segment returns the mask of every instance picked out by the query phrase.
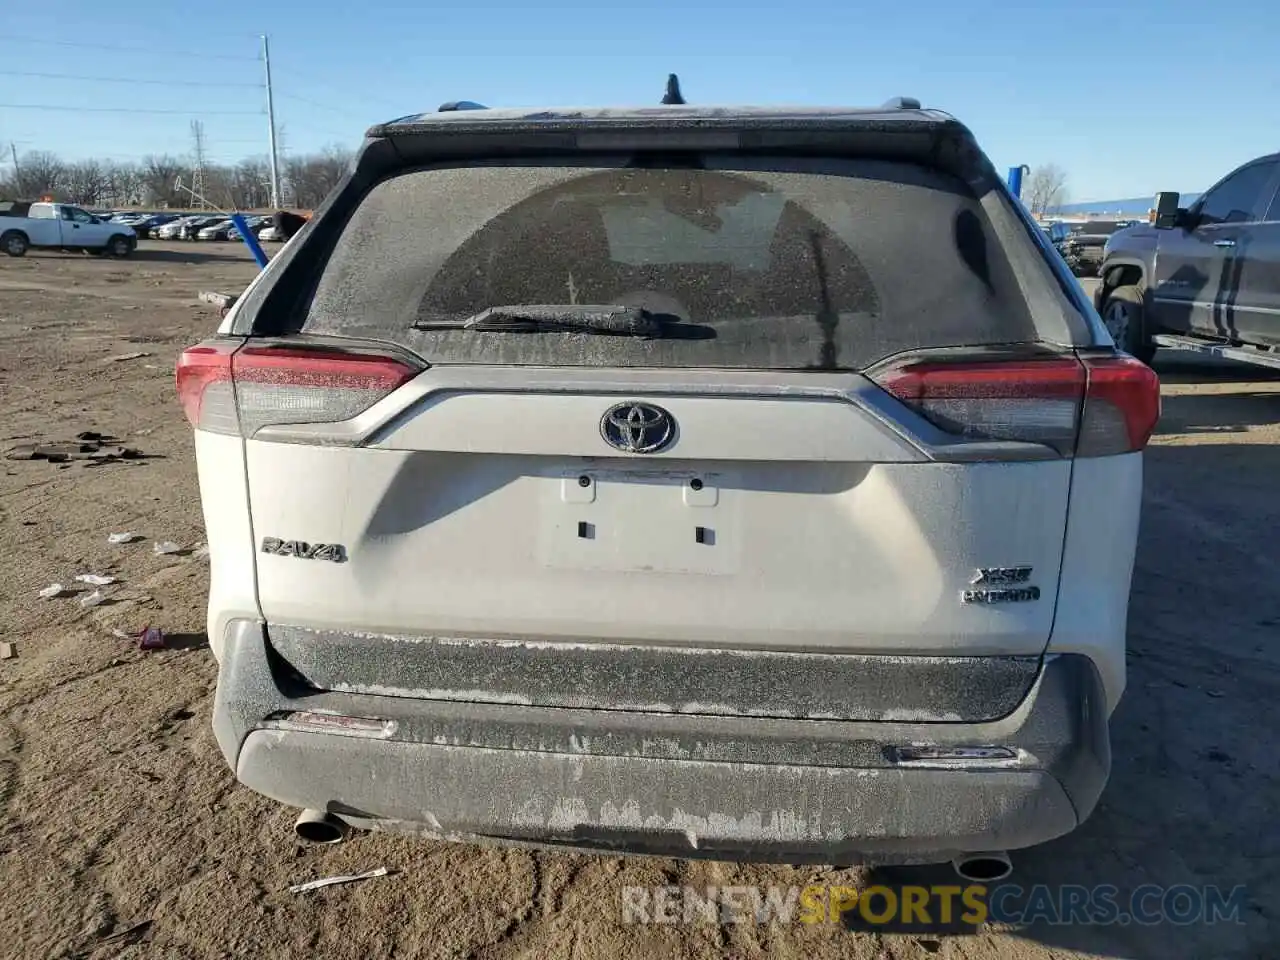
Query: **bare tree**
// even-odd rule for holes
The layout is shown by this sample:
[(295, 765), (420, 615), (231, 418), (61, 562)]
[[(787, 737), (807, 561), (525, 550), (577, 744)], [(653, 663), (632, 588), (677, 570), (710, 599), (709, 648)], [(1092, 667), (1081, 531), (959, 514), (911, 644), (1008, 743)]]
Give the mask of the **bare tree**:
[[(180, 176), (185, 186), (192, 187), (192, 166), (187, 159), (166, 155), (150, 155), (135, 163), (90, 158), (68, 163), (51, 152), (33, 151), (19, 158), (18, 175), (0, 178), (0, 197), (31, 198), (47, 194), (85, 206), (140, 206), (147, 205), (187, 208), (193, 204), (189, 193), (174, 186)], [(317, 153), (289, 157), (282, 162), (282, 184), (287, 205), (311, 209), (321, 204), (348, 172), (355, 156), (350, 149), (332, 145)], [(216, 206), (247, 210), (269, 208), (271, 201), (269, 160), (264, 156), (251, 156), (233, 165), (204, 164), (204, 195)]]
[(1056, 164), (1048, 164), (1034, 169), (1027, 178), (1023, 191), (1027, 207), (1034, 215), (1057, 211), (1068, 199), (1067, 176), (1064, 170)]
[(188, 197), (175, 188), (175, 182), (184, 171), (184, 165), (172, 156), (146, 156), (142, 162), (141, 175), (146, 195), (152, 202), (170, 206), (186, 206), (189, 202)]
[(46, 151), (30, 151), (23, 155), (18, 161), (18, 195), (25, 197), (35, 197), (45, 195), (55, 195), (63, 185), (66, 168), (64, 162), (53, 153)]
[(233, 193), (237, 207), (244, 209), (266, 208), (270, 203), (270, 176), (269, 161), (264, 157), (245, 158), (234, 170), (234, 188)]
[(92, 158), (69, 164), (65, 169), (62, 180), (61, 191), (69, 202), (81, 205), (96, 205), (105, 199), (109, 181), (100, 163)]
[(106, 200), (112, 204), (126, 206), (140, 205), (144, 200), (146, 191), (141, 171), (136, 165), (129, 163), (109, 163), (104, 166), (107, 181)]
[(311, 208), (318, 206), (337, 185), (349, 169), (353, 158), (351, 151), (337, 146), (329, 146), (319, 154), (287, 158), (284, 167), (284, 176), (295, 204), (300, 207)]

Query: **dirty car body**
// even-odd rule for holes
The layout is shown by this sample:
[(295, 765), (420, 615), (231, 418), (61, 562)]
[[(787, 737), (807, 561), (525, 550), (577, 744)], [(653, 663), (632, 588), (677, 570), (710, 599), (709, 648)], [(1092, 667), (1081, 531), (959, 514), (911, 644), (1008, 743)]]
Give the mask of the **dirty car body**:
[(1091, 306), (962, 124), (942, 112), (914, 109), (780, 111), (675, 106), (630, 110), (469, 111), (418, 116), (373, 128), (349, 176), (241, 297), (215, 336), (179, 359), (178, 390), (193, 425), (212, 569), (208, 632), (220, 665), (214, 725), (220, 747), (242, 783), (285, 804), (326, 811), (351, 823), (447, 837), (720, 858), (830, 862), (942, 860), (964, 852), (1027, 846), (1070, 831), (1091, 812), (1109, 773), (1108, 719), (1124, 687), (1124, 632), (1145, 446), (1158, 410), (1154, 375), (1114, 349)]

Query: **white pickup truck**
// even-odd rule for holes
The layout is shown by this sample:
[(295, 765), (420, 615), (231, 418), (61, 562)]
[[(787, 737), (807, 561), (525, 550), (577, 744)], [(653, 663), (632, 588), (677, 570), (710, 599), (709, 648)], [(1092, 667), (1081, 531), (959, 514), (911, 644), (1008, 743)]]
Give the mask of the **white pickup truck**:
[(130, 255), (137, 246), (137, 235), (131, 227), (98, 218), (73, 205), (47, 202), (0, 201), (0, 250), (12, 257), (22, 257), (30, 248), (81, 249), (123, 258)]

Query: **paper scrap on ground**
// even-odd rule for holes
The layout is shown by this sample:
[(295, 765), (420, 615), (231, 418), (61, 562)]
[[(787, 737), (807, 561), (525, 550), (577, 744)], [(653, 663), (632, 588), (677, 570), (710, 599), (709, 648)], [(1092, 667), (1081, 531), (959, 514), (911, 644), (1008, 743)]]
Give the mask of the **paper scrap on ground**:
[(87, 608), (99, 605), (106, 600), (106, 595), (100, 590), (96, 590), (80, 599), (80, 605)]
[(64, 592), (65, 588), (61, 583), (53, 583), (37, 592), (42, 599), (50, 599), (58, 597)]
[(156, 542), (152, 551), (157, 555), (167, 555), (179, 553), (181, 549), (179, 544), (169, 541)]
[(124, 544), (129, 543), (141, 538), (140, 535), (130, 532), (122, 532), (118, 533), (110, 533), (107, 539), (110, 544)]
[(385, 876), (389, 874), (388, 868), (382, 867), (359, 874), (336, 876), (313, 881), (289, 887), (289, 893), (299, 893), (321, 888), (332, 885), (348, 883)]
[(96, 586), (103, 586), (115, 583), (117, 578), (110, 576), (91, 574), (82, 574), (75, 577), (76, 581)]

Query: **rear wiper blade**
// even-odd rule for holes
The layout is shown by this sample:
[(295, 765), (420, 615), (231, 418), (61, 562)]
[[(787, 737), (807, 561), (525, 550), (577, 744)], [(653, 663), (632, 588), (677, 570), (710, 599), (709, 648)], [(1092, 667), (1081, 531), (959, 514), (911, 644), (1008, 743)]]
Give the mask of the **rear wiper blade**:
[(677, 318), (651, 312), (641, 307), (618, 305), (534, 304), (516, 304), (490, 307), (470, 317), (458, 320), (417, 320), (412, 327), (418, 330), (469, 330), (481, 332), (579, 332), (609, 335), (657, 338), (668, 337), (697, 339), (714, 337), (714, 329), (681, 323)]

